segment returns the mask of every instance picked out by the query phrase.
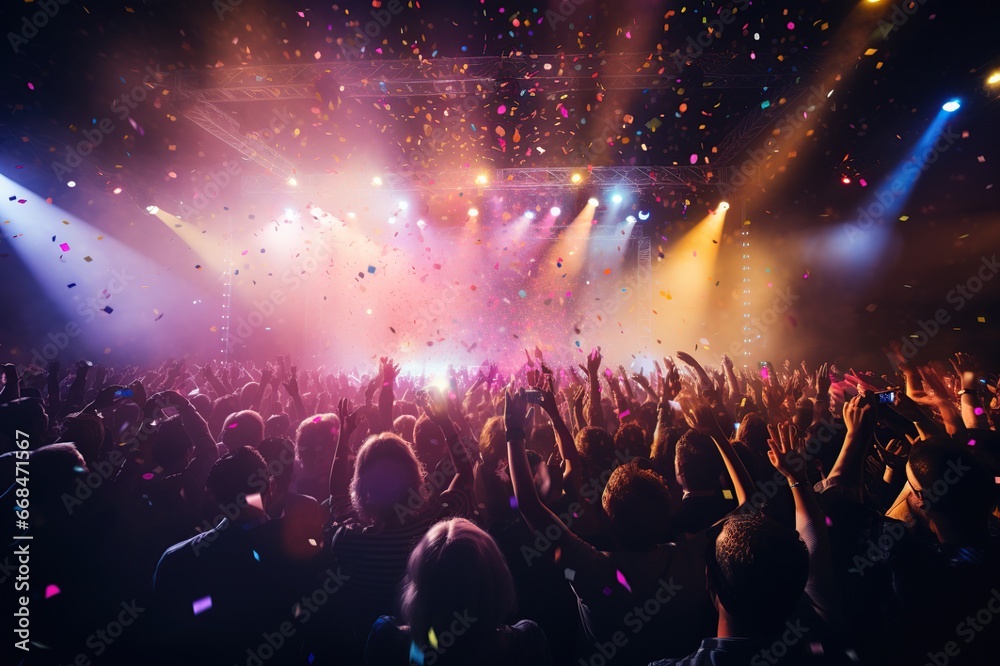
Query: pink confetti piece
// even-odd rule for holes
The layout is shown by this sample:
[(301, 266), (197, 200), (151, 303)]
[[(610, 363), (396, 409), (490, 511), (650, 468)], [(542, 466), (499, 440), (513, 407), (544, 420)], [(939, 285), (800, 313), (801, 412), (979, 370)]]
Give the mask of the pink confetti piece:
[(617, 577), (618, 583), (627, 589), (630, 593), (632, 591), (624, 575), (620, 570), (616, 570)]
[(70, 251), (70, 245), (67, 243), (61, 243), (60, 245), (60, 249), (64, 252), (66, 252)]
[(57, 585), (53, 584), (48, 584), (45, 589), (45, 599), (47, 599), (57, 595), (61, 593), (61, 589)]

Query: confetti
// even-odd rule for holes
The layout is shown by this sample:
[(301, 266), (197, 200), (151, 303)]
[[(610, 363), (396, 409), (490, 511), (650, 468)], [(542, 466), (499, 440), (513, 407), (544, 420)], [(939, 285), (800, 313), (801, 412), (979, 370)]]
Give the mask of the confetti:
[(211, 609), (212, 607), (212, 600), (211, 596), (206, 596), (193, 602), (192, 606), (194, 615), (198, 615)]

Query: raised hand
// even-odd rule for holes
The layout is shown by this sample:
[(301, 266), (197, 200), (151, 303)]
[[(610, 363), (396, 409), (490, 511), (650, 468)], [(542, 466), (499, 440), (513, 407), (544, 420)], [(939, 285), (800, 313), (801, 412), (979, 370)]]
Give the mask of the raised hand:
[(728, 354), (723, 354), (721, 361), (723, 369), (727, 372), (732, 372), (734, 369), (734, 364), (732, 360)]
[(538, 404), (540, 408), (548, 414), (558, 414), (558, 410), (555, 393), (552, 387), (552, 380), (549, 378), (540, 389), (541, 394), (541, 398)]
[(675, 364), (670, 361), (667, 365), (667, 371), (661, 381), (661, 402), (665, 402), (675, 400), (682, 390), (682, 385), (679, 372)]
[(770, 463), (791, 483), (808, 484), (807, 461), (805, 454), (805, 443), (803, 438), (799, 436), (794, 425), (788, 422), (783, 422), (776, 425), (768, 424), (769, 437), (768, 442), (768, 456)]
[(266, 363), (261, 371), (261, 378), (259, 384), (261, 393), (264, 389), (270, 382), (273, 376), (273, 370), (270, 364)]
[(393, 386), (395, 381), (399, 374), (400, 368), (399, 364), (394, 364), (392, 359), (387, 357), (380, 357), (380, 372), (382, 379), (382, 385)]
[(590, 376), (593, 381), (597, 379), (602, 360), (601, 349), (598, 347), (592, 350), (590, 356), (588, 354), (586, 366), (580, 365), (581, 369)]
[(843, 416), (847, 432), (847, 436), (851, 436), (860, 432), (870, 432), (875, 420), (875, 410), (870, 400), (859, 395), (845, 402), (843, 410)]
[(354, 431), (365, 416), (362, 406), (352, 410), (352, 405), (350, 399), (346, 398), (341, 398), (338, 403), (337, 412), (341, 425), (342, 441), (346, 441), (346, 437), (349, 437), (350, 433)]
[(505, 430), (509, 432), (513, 431), (523, 433), (527, 432), (525, 426), (529, 421), (530, 414), (524, 390), (520, 389), (512, 394), (508, 389), (505, 393), (503, 407), (503, 414)]
[(946, 385), (943, 377), (937, 370), (929, 366), (923, 366), (918, 369), (924, 383), (934, 394), (932, 400), (935, 402), (942, 402), (950, 399), (950, 392)]
[(423, 407), (425, 412), (430, 420), (441, 428), (446, 438), (455, 435), (457, 431), (451, 418), (449, 411), (448, 402), (446, 398), (437, 398), (426, 392), (418, 394), (417, 402)]
[(911, 446), (907, 440), (897, 438), (890, 441), (884, 449), (877, 445), (875, 449), (884, 464), (888, 467), (897, 471), (904, 470)]
[(284, 388), (292, 398), (300, 397), (298, 381), (298, 375), (297, 366), (291, 366), (288, 381), (283, 383)]
[(828, 363), (822, 363), (812, 378), (812, 385), (818, 396), (823, 396), (828, 394), (831, 384), (831, 382)]
[(976, 385), (979, 376), (978, 365), (972, 355), (961, 352), (956, 352), (950, 360), (953, 367), (960, 381), (963, 389), (971, 390), (979, 388)]
[(718, 388), (698, 361), (689, 354), (682, 351), (677, 351), (677, 358), (694, 370), (698, 377), (702, 394), (710, 397), (721, 402), (722, 396)]

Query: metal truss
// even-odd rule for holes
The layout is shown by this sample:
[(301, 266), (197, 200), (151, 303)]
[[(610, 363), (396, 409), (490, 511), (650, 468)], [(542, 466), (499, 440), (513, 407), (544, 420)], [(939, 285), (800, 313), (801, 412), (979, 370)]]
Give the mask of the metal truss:
[[(584, 186), (604, 188), (615, 187), (630, 191), (644, 191), (666, 186), (682, 187), (739, 184), (756, 178), (757, 168), (685, 166), (652, 166), (648, 167), (608, 167), (574, 168), (570, 167), (501, 169), (484, 174), (467, 170), (415, 172), (392, 172), (379, 175), (377, 183), (373, 177), (362, 179), (349, 175), (319, 174), (301, 174), (295, 176), (295, 184), (276, 170), (271, 173), (245, 175), (242, 180), (243, 194), (311, 192), (322, 191), (445, 191), (459, 189), (474, 191), (517, 190), (553, 190)], [(475, 180), (483, 175), (487, 176), (485, 182)], [(574, 176), (581, 178), (574, 182)]]
[[(775, 105), (764, 109), (758, 106), (749, 110), (742, 117), (736, 127), (725, 136), (718, 146), (719, 164), (726, 165), (738, 161), (741, 154), (761, 133), (770, 128), (774, 128), (785, 114), (796, 107), (798, 103), (810, 90), (804, 86), (790, 86), (774, 97), (778, 99), (783, 98), (785, 91), (794, 93), (786, 98), (786, 102), (780, 106)], [(751, 158), (750, 162), (761, 162)]]
[[(703, 88), (765, 88), (801, 74), (791, 67), (789, 73), (779, 73), (728, 53), (703, 53), (698, 58), (683, 59), (678, 53), (657, 55), (625, 54), (606, 56), (582, 54), (488, 56), (384, 61), (350, 61), (223, 68), (177, 72), (165, 85), (176, 99), (191, 103), (184, 115), (261, 166), (268, 172), (263, 177), (246, 177), (245, 192), (286, 190), (281, 184), (295, 173), (294, 164), (252, 135), (242, 134), (234, 120), (216, 107), (216, 103), (310, 99), (333, 94), (355, 98), (459, 96), (476, 95), (554, 96), (576, 91), (665, 89), (676, 85), (680, 77), (697, 79)], [(599, 183), (646, 189), (657, 185), (724, 184), (734, 176), (721, 170), (698, 167), (652, 167), (646, 170), (634, 168), (606, 169), (593, 177)], [(572, 184), (560, 170), (505, 170), (504, 186), (510, 188), (564, 187)], [(730, 160), (770, 122), (771, 115), (758, 111), (748, 116), (726, 139), (722, 160)], [(389, 175), (393, 189), (438, 188), (447, 178), (401, 174)], [(466, 186), (459, 177), (457, 186)]]
[(498, 93), (498, 80), (515, 81), (518, 94), (541, 95), (587, 90), (663, 89), (676, 85), (677, 78), (692, 73), (700, 78), (702, 87), (727, 88), (759, 88), (790, 76), (729, 54), (704, 54), (686, 61), (677, 55), (664, 53), (659, 55), (625, 54), (601, 56), (591, 54), (523, 55), (381, 61), (352, 61), (256, 66), (179, 71), (167, 86), (177, 99), (200, 102), (237, 102), (316, 98), (316, 82), (325, 79), (335, 83), (344, 97), (430, 96)]
[(289, 160), (252, 134), (246, 134), (240, 131), (238, 124), (233, 118), (211, 103), (202, 102), (191, 105), (184, 115), (210, 133), (228, 144), (266, 169), (269, 175), (285, 181), (295, 173), (295, 167)]

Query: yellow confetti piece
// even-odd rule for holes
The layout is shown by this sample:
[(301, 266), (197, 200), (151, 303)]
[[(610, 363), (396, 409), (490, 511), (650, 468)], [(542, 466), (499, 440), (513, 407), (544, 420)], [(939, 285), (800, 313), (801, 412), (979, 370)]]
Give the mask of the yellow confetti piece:
[(428, 640), (431, 646), (436, 650), (438, 647), (438, 640), (435, 632), (432, 626), (428, 632)]

